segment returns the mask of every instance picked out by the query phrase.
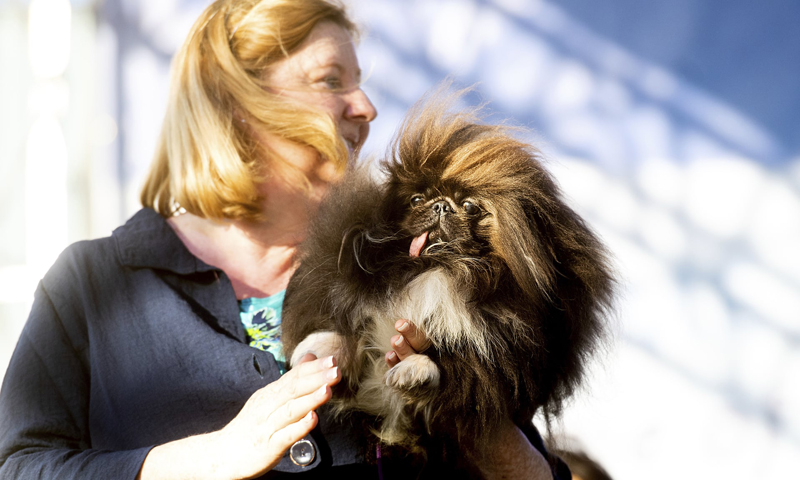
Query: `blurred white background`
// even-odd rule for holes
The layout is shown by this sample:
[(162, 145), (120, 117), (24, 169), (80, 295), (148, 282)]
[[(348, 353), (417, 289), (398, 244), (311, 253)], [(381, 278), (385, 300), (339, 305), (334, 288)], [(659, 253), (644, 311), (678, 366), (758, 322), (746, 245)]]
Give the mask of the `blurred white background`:
[[(800, 468), (800, 68), (800, 4), (793, 0), (651, 0), (562, 0), (351, 0), (352, 11), (366, 31), (359, 48), (366, 90), (380, 112), (365, 150), (380, 156), (408, 106), (449, 74), (459, 86), (478, 85), (469, 102), (489, 101), (493, 119), (527, 127), (570, 200), (612, 248), (623, 284), (613, 346), (595, 367), (588, 388), (575, 399), (558, 428), (604, 465), (615, 479), (720, 478), (736, 479), (789, 477)], [(37, 282), (61, 250), (73, 241), (107, 235), (139, 208), (138, 192), (152, 155), (166, 100), (170, 59), (206, 0), (0, 0), (0, 372), (4, 371), (26, 317)]]

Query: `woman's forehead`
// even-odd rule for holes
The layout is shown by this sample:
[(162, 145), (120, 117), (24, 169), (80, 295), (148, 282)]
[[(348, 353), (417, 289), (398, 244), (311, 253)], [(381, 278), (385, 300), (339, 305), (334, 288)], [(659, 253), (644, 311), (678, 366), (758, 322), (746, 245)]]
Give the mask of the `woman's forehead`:
[(333, 22), (323, 21), (316, 25), (312, 31), (299, 48), (288, 56), (274, 63), (267, 71), (265, 76), (267, 80), (279, 81), (300, 75), (312, 73), (316, 69), (334, 68), (340, 70), (342, 74), (351, 71), (355, 74), (360, 73), (352, 39), (346, 30)]

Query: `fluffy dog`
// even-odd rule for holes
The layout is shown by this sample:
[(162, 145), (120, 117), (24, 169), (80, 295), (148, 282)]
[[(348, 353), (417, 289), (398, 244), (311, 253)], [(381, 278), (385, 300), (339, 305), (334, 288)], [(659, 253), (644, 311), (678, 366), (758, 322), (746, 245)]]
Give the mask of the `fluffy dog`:
[[(580, 217), (563, 200), (557, 186), (540, 163), (537, 149), (513, 138), (504, 127), (482, 124), (475, 111), (452, 112), (453, 97), (438, 95), (411, 110), (382, 165), (388, 180), (378, 183), (362, 171), (353, 171), (329, 193), (301, 251), (301, 264), (290, 283), (285, 297), (282, 339), (287, 357), (293, 365), (305, 352), (336, 356), (344, 377), (330, 403), (337, 412), (360, 410), (378, 418), (374, 431), (382, 443), (414, 449), (432, 435), (471, 445), (488, 442), (503, 420), (510, 418), (519, 426), (529, 425), (538, 408), (553, 415), (579, 384), (588, 358), (599, 344), (612, 303), (614, 283), (606, 250)], [(409, 319), (430, 339), (431, 347), (421, 354), (412, 355), (389, 370), (383, 356), (390, 349), (396, 319)]]

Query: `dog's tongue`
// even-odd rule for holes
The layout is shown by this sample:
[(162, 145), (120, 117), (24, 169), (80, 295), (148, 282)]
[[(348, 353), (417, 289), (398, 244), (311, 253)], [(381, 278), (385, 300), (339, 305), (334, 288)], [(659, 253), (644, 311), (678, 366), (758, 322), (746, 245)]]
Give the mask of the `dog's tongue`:
[(427, 230), (419, 236), (414, 238), (411, 243), (409, 253), (410, 257), (418, 257), (420, 254), (427, 240), (428, 234)]

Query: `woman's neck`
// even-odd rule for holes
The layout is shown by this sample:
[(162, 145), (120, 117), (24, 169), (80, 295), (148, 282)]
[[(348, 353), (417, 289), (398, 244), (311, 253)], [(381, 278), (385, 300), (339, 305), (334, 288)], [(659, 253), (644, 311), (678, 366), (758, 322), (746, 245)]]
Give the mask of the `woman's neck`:
[(296, 268), (295, 255), (297, 247), (305, 237), (310, 220), (328, 187), (328, 181), (311, 182), (311, 191), (299, 185), (298, 181), (274, 173), (259, 184), (259, 194), (262, 198), (261, 211), (266, 220), (260, 222), (227, 220), (217, 221), (186, 214), (169, 218), (168, 222), (191, 253), (209, 265), (222, 269), (231, 280), (237, 299), (252, 297), (266, 297), (285, 289)]
[(287, 225), (285, 221), (279, 225), (275, 224), (224, 220), (216, 221), (195, 216), (189, 213), (169, 218), (168, 222), (189, 251), (205, 263), (223, 270), (231, 281), (237, 299), (252, 297), (266, 297), (285, 289), (295, 269), (295, 253), (297, 245), (302, 241), (305, 232), (306, 222)]

